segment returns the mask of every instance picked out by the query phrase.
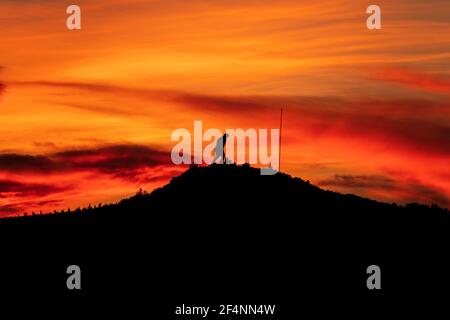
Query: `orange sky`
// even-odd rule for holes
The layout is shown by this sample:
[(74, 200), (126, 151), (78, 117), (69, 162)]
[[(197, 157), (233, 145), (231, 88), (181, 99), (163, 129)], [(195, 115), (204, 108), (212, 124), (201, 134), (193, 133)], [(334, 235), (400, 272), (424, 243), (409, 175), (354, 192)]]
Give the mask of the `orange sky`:
[[(326, 188), (399, 203), (415, 201), (450, 207), (450, 4), (449, 0), (426, 1), (402, 0), (377, 2), (382, 11), (382, 29), (373, 31), (366, 29), (366, 1), (151, 0), (85, 0), (81, 1), (45, 0), (3, 0), (0, 6), (0, 216), (41, 210), (46, 211), (115, 201), (132, 194), (140, 187), (150, 190), (167, 182), (171, 176), (183, 170), (170, 164), (171, 132), (179, 127), (192, 130), (193, 120), (202, 120), (205, 128), (277, 128), (280, 106), (285, 109), (282, 160), (283, 170)], [(66, 30), (67, 5), (78, 3), (82, 11), (82, 30)]]

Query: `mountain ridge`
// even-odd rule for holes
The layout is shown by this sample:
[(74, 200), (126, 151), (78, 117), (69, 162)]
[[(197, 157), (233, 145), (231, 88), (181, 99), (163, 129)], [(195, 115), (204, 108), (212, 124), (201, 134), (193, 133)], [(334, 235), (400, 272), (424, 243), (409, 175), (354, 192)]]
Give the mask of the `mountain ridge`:
[[(209, 204), (221, 201), (224, 207), (230, 207), (227, 203), (219, 200), (215, 201), (212, 189), (216, 188), (218, 193), (232, 201), (238, 200), (242, 203), (246, 200), (243, 194), (257, 207), (255, 195), (271, 198), (277, 201), (292, 200), (292, 197), (301, 196), (303, 202), (311, 205), (310, 197), (321, 202), (325, 201), (347, 207), (351, 204), (360, 207), (373, 207), (382, 210), (397, 211), (432, 212), (450, 214), (448, 208), (442, 208), (434, 204), (430, 206), (413, 202), (404, 205), (384, 202), (351, 194), (345, 194), (320, 188), (303, 179), (279, 172), (271, 176), (261, 176), (259, 170), (246, 164), (239, 166), (234, 164), (220, 165), (215, 164), (205, 167), (193, 165), (180, 175), (173, 177), (169, 183), (150, 192), (139, 190), (135, 195), (110, 204), (90, 206), (83, 208), (71, 209), (40, 214), (33, 213), (29, 215), (4, 217), (0, 221), (7, 221), (31, 218), (58, 216), (64, 215), (69, 216), (78, 213), (100, 213), (122, 209), (126, 212), (130, 207), (134, 210), (145, 210), (146, 206), (152, 207), (154, 202), (169, 202), (178, 200), (190, 202), (189, 197), (196, 198)], [(323, 203), (317, 204), (320, 208)]]

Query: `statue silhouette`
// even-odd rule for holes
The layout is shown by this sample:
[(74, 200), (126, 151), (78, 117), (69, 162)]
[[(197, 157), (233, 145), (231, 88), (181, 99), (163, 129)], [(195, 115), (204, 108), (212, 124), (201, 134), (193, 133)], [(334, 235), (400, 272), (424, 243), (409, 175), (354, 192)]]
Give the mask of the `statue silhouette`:
[(214, 164), (218, 159), (222, 159), (218, 162), (221, 163), (227, 163), (225, 153), (225, 149), (226, 141), (229, 136), (226, 132), (221, 138), (217, 139), (215, 150), (215, 156), (213, 162)]

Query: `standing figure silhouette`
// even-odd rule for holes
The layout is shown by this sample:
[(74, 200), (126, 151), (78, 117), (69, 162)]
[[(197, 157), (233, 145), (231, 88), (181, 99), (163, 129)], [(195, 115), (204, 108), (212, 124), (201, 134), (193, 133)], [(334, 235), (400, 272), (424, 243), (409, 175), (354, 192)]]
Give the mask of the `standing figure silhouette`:
[(215, 156), (213, 162), (214, 163), (216, 163), (217, 160), (221, 158), (221, 161), (218, 162), (222, 164), (227, 163), (226, 160), (225, 149), (226, 141), (229, 135), (226, 132), (221, 138), (217, 139), (215, 150)]

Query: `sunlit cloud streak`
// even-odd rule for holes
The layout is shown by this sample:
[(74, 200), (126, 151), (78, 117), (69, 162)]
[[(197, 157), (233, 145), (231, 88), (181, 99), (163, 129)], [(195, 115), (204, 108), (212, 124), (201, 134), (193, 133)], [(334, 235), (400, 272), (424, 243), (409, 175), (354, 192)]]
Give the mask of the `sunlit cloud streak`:
[(416, 88), (427, 91), (443, 93), (450, 94), (450, 76), (445, 77), (442, 75), (439, 76), (407, 70), (400, 69), (396, 68), (387, 68), (379, 70), (373, 72), (372, 78), (374, 79), (391, 82), (397, 84)]

